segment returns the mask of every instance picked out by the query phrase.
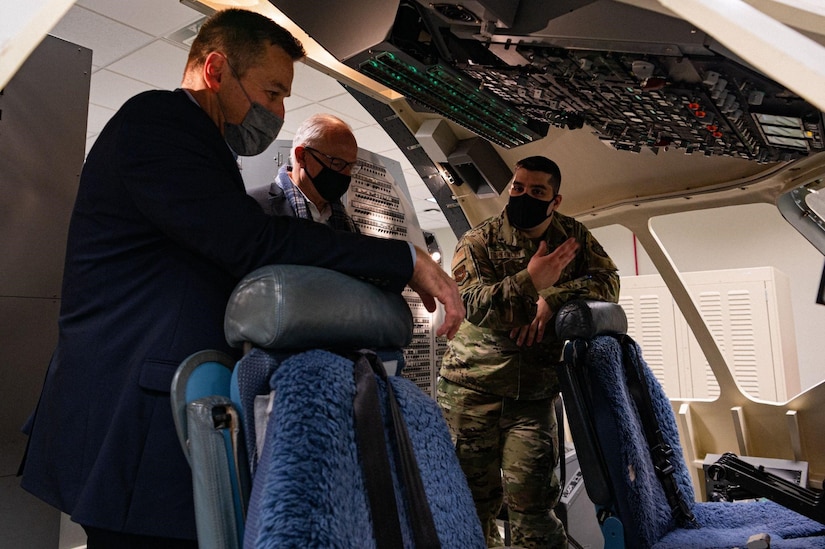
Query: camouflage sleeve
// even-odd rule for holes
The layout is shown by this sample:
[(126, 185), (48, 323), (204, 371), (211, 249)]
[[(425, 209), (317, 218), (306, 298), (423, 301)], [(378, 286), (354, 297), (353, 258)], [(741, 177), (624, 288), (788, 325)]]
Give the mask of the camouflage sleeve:
[(496, 330), (506, 330), (529, 323), (535, 315), (538, 294), (526, 269), (521, 270), (512, 275), (499, 279), (492, 259), (485, 243), (480, 236), (467, 234), (458, 242), (452, 263), (453, 277), (458, 285), (466, 310), (466, 320), (480, 327)]
[(616, 266), (599, 243), (585, 227), (581, 226), (577, 239), (582, 245), (576, 260), (574, 270), (571, 278), (538, 292), (547, 302), (553, 312), (557, 311), (563, 304), (573, 299), (591, 299), (617, 302), (619, 297), (620, 283)]

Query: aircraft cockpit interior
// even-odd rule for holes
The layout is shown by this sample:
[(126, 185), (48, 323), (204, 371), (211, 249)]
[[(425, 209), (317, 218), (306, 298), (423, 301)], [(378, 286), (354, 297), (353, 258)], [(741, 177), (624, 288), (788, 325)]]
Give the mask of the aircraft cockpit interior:
[[(102, 127), (130, 96), (151, 89), (177, 87), (190, 42), (208, 16), (227, 8), (240, 8), (266, 15), (297, 37), (307, 53), (296, 65), (293, 97), (286, 101), (285, 129), (263, 154), (238, 160), (247, 191), (266, 185), (288, 160), (297, 123), (289, 114), (331, 112), (350, 123), (357, 138), (359, 168), (341, 202), (362, 234), (407, 240), (427, 251), (449, 275), (457, 242), (467, 232), (503, 211), (517, 161), (539, 154), (555, 160), (562, 172), (560, 212), (585, 225), (617, 265), (621, 286), (617, 310), (588, 303), (564, 312), (593, 330), (585, 336), (559, 319), (558, 333), (571, 333), (559, 366), (573, 373), (561, 383), (566, 409), (561, 473), (569, 547), (658, 547), (645, 527), (625, 520), (626, 536), (608, 518), (628, 513), (609, 477), (617, 471), (607, 455), (620, 442), (599, 440), (589, 417), (605, 412), (602, 403), (572, 401), (594, 388), (574, 372), (597, 336), (626, 336), (635, 340), (666, 403), (655, 411), (674, 430), (665, 434), (679, 462), (674, 479), (698, 503), (767, 498), (825, 525), (825, 436), (825, 352), (825, 7), (813, 1), (751, 0), (137, 0), (121, 6), (106, 0), (34, 0), (30, 9), (14, 8), (7, 31), (0, 22), (0, 206), (3, 230), (0, 239), (0, 379), (7, 380), (0, 392), (0, 508), (17, 510), (0, 514), (0, 546), (71, 549), (84, 546), (76, 524), (21, 490), (16, 469), (27, 442), (19, 429), (35, 406), (57, 335), (66, 234), (83, 163)], [(400, 373), (433, 399), (447, 340), (434, 334), (443, 311), (429, 312), (409, 287), (402, 294), (411, 312), (411, 334)], [(84, 35), (82, 20), (117, 22), (125, 40), (144, 41), (146, 47), (108, 54), (103, 35)], [(802, 547), (825, 547), (825, 526), (812, 531)], [(313, 96), (311, 86), (322, 82), (336, 93)], [(770, 547), (770, 539), (754, 538), (746, 547)], [(32, 534), (42, 515), (45, 526), (42, 534)], [(796, 547), (779, 538), (774, 547)]]

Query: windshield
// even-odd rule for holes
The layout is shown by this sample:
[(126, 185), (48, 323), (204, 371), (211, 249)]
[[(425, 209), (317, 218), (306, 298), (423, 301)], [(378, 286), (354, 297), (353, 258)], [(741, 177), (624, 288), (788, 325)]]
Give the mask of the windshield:
[(777, 206), (785, 219), (807, 239), (825, 256), (825, 183), (823, 178), (818, 178), (810, 182), (795, 188), (779, 197)]

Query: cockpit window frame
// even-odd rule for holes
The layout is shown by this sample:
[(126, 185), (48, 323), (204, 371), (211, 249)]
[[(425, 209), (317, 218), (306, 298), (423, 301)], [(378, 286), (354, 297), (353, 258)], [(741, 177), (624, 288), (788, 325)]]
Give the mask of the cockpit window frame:
[(825, 218), (812, 207), (809, 200), (810, 195), (825, 194), (825, 180), (821, 177), (799, 186), (781, 195), (777, 200), (776, 204), (782, 216), (816, 248), (825, 256)]

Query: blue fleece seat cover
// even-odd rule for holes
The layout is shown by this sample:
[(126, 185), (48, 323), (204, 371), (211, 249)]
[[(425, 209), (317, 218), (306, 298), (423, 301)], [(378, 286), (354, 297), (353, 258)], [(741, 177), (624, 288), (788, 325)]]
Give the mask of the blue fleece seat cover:
[[(368, 549), (375, 546), (363, 477), (356, 447), (353, 413), (354, 382), (352, 361), (326, 351), (314, 350), (296, 355), (283, 361), (273, 373), (270, 381), (275, 396), (251, 496), (244, 547), (257, 549), (281, 547), (350, 548)], [(409, 380), (393, 376), (389, 378), (405, 418), (442, 548), (484, 548), (485, 544), (471, 496), (456, 456), (448, 430), (437, 404)], [(412, 548), (412, 537), (403, 503), (398, 501), (405, 547)], [(386, 430), (389, 425), (384, 382), (378, 379)], [(393, 472), (398, 499), (397, 475)]]
[(760, 533), (770, 534), (772, 549), (795, 548), (825, 548), (825, 526), (771, 501), (743, 502), (714, 502), (694, 503), (694, 492), (688, 469), (682, 457), (677, 426), (671, 405), (660, 384), (642, 357), (639, 347), (634, 342), (636, 358), (647, 381), (655, 414), (665, 439), (675, 451), (672, 461), (675, 468), (675, 478), (695, 514), (697, 524), (692, 528), (678, 528), (671, 516), (664, 492), (653, 467), (636, 408), (628, 391), (622, 360), (621, 344), (615, 336), (598, 336), (590, 341), (588, 357), (589, 374), (593, 376), (592, 393), (594, 422), (612, 480), (618, 513), (624, 527), (626, 546), (636, 549), (705, 549), (746, 547), (749, 536)]

